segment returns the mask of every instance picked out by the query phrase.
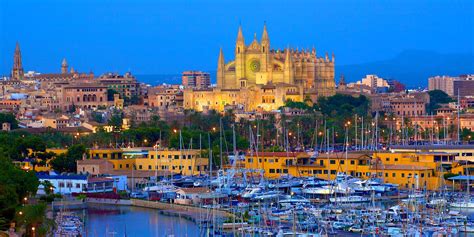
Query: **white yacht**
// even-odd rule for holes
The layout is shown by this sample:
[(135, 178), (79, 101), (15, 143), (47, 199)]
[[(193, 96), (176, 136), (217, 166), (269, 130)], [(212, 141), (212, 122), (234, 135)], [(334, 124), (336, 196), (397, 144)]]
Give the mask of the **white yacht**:
[(366, 197), (360, 196), (355, 195), (353, 196), (344, 196), (332, 198), (328, 199), (333, 203), (358, 203), (369, 202), (370, 200), (371, 199)]

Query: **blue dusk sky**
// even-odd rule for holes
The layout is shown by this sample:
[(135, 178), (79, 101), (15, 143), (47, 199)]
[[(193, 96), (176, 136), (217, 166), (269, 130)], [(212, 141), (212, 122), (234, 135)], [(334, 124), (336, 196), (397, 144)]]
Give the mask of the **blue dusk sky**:
[(9, 74), (12, 66), (15, 43), (20, 42), (25, 71), (32, 70), (42, 72), (59, 72), (62, 59), (66, 58), (69, 64), (79, 71), (100, 73), (111, 71), (123, 73), (129, 70), (136, 74), (172, 74), (191, 69), (212, 71), (216, 69), (219, 47), (223, 48), (226, 61), (233, 59), (234, 45), (239, 23), (242, 27), (247, 45), (251, 42), (255, 32), (260, 40), (264, 22), (267, 23), (272, 48), (297, 47), (306, 49), (315, 46), (319, 55), (335, 52), (337, 65), (350, 65), (389, 59), (407, 50), (421, 50), (444, 54), (472, 54), (474, 46), (474, 1), (398, 0), (318, 1), (314, 0), (298, 1), (216, 0), (212, 1), (178, 0), (160, 1), (128, 0), (40, 0), (0, 0), (0, 76)]

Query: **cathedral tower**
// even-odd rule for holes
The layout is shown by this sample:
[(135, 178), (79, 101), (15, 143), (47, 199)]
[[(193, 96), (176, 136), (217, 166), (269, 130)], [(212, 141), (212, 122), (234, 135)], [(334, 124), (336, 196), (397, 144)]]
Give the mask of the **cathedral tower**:
[[(242, 28), (243, 27), (239, 26), (238, 32), (235, 49), (235, 69), (236, 75), (235, 73), (236, 79), (237, 81), (245, 77), (245, 44), (244, 37), (242, 32)], [(236, 86), (238, 85), (234, 85), (234, 87)]]
[(223, 82), (225, 75), (224, 76), (225, 71), (225, 62), (223, 52), (221, 47), (220, 49), (218, 61), (217, 74), (217, 87), (223, 87), (224, 81)]
[(17, 42), (14, 54), (14, 62), (12, 71), (11, 76), (12, 79), (17, 80), (23, 79), (24, 73), (24, 71), (22, 65), (22, 60), (20, 47), (18, 42)]
[[(264, 25), (261, 41), (261, 47), (263, 56), (262, 57), (261, 70), (262, 68), (263, 72), (272, 71), (270, 70), (269, 69), (269, 64), (271, 63), (270, 58), (270, 41), (267, 30), (266, 23)], [(268, 77), (271, 78), (271, 76)]]
[(289, 46), (286, 50), (285, 49), (286, 53), (284, 65), (284, 82), (289, 84), (293, 84), (294, 82), (294, 69), (290, 49)]
[(67, 74), (68, 72), (68, 65), (66, 59), (64, 58), (61, 65), (61, 73), (63, 74)]

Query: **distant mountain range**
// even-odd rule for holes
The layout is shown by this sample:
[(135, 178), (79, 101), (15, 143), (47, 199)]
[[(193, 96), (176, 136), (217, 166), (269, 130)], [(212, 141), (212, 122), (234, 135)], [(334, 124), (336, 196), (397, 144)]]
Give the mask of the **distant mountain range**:
[(409, 50), (401, 53), (392, 59), (381, 61), (360, 64), (336, 66), (336, 81), (339, 81), (340, 74), (344, 74), (346, 82), (354, 82), (364, 77), (368, 74), (375, 74), (385, 79), (395, 79), (403, 83), (409, 88), (420, 87), (427, 87), (427, 81), (429, 77), (437, 75), (444, 75), (457, 76), (463, 74), (474, 74), (474, 54), (442, 54), (430, 51), (414, 50)]
[[(427, 87), (427, 81), (429, 77), (437, 75), (444, 75), (457, 76), (463, 74), (474, 74), (474, 54), (442, 54), (430, 51), (414, 50), (408, 50), (403, 52), (391, 59), (380, 61), (359, 64), (347, 65), (336, 65), (336, 82), (338, 82), (341, 74), (344, 74), (346, 82), (354, 82), (361, 79), (368, 74), (375, 74), (385, 79), (394, 79), (398, 80), (406, 85), (410, 88), (423, 87)], [(156, 85), (165, 83), (170, 84), (177, 84), (181, 83), (181, 74), (159, 74), (153, 75), (149, 75), (137, 75), (138, 80), (147, 84)], [(215, 84), (216, 76), (216, 70), (208, 70), (211, 74), (211, 81)]]

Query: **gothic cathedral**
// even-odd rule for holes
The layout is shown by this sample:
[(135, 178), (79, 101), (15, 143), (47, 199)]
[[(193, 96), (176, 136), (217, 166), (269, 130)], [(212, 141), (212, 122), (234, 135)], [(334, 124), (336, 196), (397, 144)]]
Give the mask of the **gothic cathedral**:
[(185, 109), (192, 109), (198, 111), (215, 110), (221, 112), (229, 109), (241, 111), (270, 111), (279, 109), (287, 100), (298, 101), (305, 101), (309, 99), (315, 102), (319, 96), (330, 96), (335, 94), (334, 65), (334, 55), (329, 59), (328, 54), (318, 58), (315, 49), (309, 50), (288, 49), (282, 50), (272, 50), (270, 46), (270, 39), (265, 25), (260, 43), (255, 35), (251, 44), (246, 46), (241, 26), (239, 27), (235, 49), (235, 60), (226, 63), (222, 49), (219, 54), (217, 72), (217, 87), (204, 89), (186, 88), (183, 94)]
[(268, 34), (266, 25), (264, 25), (261, 41), (259, 43), (255, 34), (251, 44), (246, 46), (241, 26), (239, 28), (235, 48), (235, 60), (225, 63), (222, 48), (219, 54), (217, 72), (217, 87), (224, 89), (234, 89), (255, 87), (259, 85), (274, 84), (284, 84), (295, 85), (303, 89), (305, 96), (314, 100), (320, 96), (329, 96), (335, 94), (334, 53), (330, 60), (327, 53), (324, 58), (316, 56), (316, 49), (308, 50), (297, 50), (288, 48), (284, 50), (272, 50), (270, 44), (270, 39)]

